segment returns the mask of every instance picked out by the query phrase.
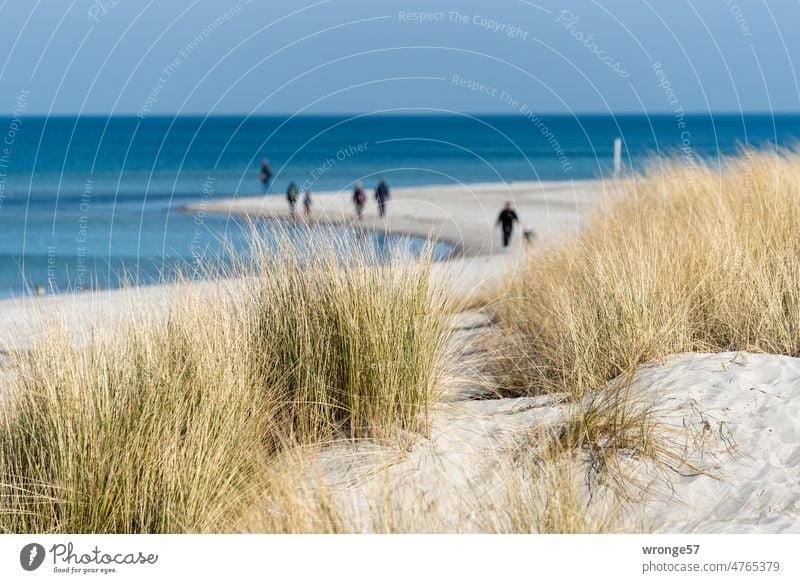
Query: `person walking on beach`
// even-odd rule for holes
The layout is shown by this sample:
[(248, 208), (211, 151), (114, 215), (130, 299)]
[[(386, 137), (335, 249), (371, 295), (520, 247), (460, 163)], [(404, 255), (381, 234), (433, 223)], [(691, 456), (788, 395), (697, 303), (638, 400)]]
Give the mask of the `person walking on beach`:
[(305, 217), (308, 218), (310, 217), (313, 203), (312, 198), (311, 191), (307, 189), (304, 192), (303, 204)]
[(381, 178), (375, 190), (375, 196), (378, 204), (379, 214), (382, 217), (384, 217), (386, 212), (386, 204), (390, 197), (390, 191), (385, 179)]
[(362, 184), (359, 180), (355, 185), (353, 197), (353, 201), (355, 206), (358, 219), (362, 220), (363, 210), (366, 200), (366, 195), (363, 189)]
[(287, 200), (289, 204), (291, 218), (295, 216), (296, 207), (298, 195), (298, 189), (295, 183), (292, 181), (289, 185), (287, 192)]
[(514, 223), (519, 221), (518, 215), (516, 213), (513, 209), (511, 202), (507, 202), (499, 215), (496, 223), (502, 227), (503, 247), (504, 251), (508, 252), (509, 250), (510, 241), (513, 230)]
[(269, 193), (269, 184), (272, 174), (268, 159), (263, 159), (261, 163), (260, 180), (262, 184), (262, 191), (265, 195)]

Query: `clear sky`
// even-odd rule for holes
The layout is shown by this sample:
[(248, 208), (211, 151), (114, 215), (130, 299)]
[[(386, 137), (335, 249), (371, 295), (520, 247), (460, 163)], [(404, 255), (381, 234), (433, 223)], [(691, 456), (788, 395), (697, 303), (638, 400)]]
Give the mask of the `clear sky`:
[(791, 0), (569, 0), (565, 2), (514, 0), (250, 0), (0, 0), (0, 115), (10, 115), (22, 97), (28, 113), (75, 114), (234, 114), (335, 113), (430, 110), (515, 114), (525, 104), (540, 113), (695, 112), (800, 112), (800, 84), (793, 59), (800, 65), (800, 2)]

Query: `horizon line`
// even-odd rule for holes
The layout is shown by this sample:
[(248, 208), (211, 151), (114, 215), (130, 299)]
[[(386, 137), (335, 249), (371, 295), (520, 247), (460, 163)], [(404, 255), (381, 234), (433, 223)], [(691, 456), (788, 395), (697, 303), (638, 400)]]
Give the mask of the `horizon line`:
[[(521, 118), (528, 117), (524, 114), (487, 111), (482, 112), (468, 111), (440, 112), (435, 110), (427, 111), (414, 110), (406, 112), (398, 111), (388, 112), (384, 111), (376, 112), (365, 111), (343, 112), (315, 112), (293, 113), (289, 112), (259, 113), (236, 112), (210, 113), (189, 112), (181, 113), (153, 113), (143, 117), (134, 112), (63, 112), (53, 113), (32, 111), (23, 113), (20, 117), (57, 118), (94, 117), (101, 118), (116, 117), (148, 119), (201, 118), (221, 117), (242, 118), (246, 117), (261, 118), (278, 118), (295, 117), (302, 118), (317, 117), (341, 118), (361, 116), (388, 117), (426, 117), (430, 116), (447, 117), (490, 117)], [(656, 111), (644, 112), (632, 111), (612, 112), (590, 111), (568, 112), (530, 112), (534, 115), (557, 117), (673, 117), (677, 114), (672, 111)], [(772, 111), (758, 110), (720, 110), (714, 111), (686, 110), (681, 113), (686, 116), (759, 116), (772, 117), (800, 115), (800, 109)], [(0, 113), (0, 118), (14, 118), (14, 113)]]

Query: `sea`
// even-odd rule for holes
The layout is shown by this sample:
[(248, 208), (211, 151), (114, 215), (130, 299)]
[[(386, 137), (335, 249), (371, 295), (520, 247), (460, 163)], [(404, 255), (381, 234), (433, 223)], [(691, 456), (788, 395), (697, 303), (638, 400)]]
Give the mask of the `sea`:
[[(260, 196), (259, 166), (266, 157), (274, 173), (268, 195), (281, 197), (292, 180), (303, 190), (349, 192), (359, 180), (370, 190), (381, 176), (393, 187), (480, 182), (589, 179), (606, 176), (612, 171), (614, 139), (622, 138), (624, 167), (640, 169), (655, 157), (666, 155), (680, 159), (701, 158), (712, 163), (743, 148), (793, 148), (800, 133), (800, 116), (745, 115), (567, 116), (380, 115), (249, 117), (240, 116), (188, 117), (82, 116), (40, 117), (23, 114), (0, 118), (0, 297), (92, 289), (113, 288), (125, 284), (159, 283), (204, 261), (227, 261), (232, 253), (246, 253), (249, 229), (231, 217), (180, 211), (184, 206), (232, 197)], [(424, 242), (408, 238), (368, 234), (367, 246), (390, 258), (397, 252), (418, 254)], [(436, 258), (446, 257), (451, 250), (444, 244), (434, 250)], [(276, 227), (271, 223), (258, 226), (268, 238)], [(308, 232), (297, 232), (295, 237), (309, 237)], [(330, 236), (321, 228), (319, 237)]]

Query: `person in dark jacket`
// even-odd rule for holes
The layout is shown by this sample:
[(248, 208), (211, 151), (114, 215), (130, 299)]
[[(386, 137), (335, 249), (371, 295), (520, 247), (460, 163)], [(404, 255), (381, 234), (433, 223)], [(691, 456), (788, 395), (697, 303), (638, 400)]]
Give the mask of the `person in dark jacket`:
[(262, 191), (265, 195), (269, 193), (269, 183), (271, 179), (272, 174), (268, 159), (264, 159), (261, 163), (260, 180), (262, 184)]
[(378, 204), (379, 214), (381, 217), (385, 217), (386, 208), (385, 206), (388, 201), (390, 197), (390, 191), (388, 185), (385, 180), (381, 178), (375, 190), (375, 196)]
[(502, 232), (503, 247), (506, 252), (509, 248), (511, 236), (513, 231), (514, 223), (519, 221), (518, 215), (516, 213), (513, 209), (511, 202), (507, 202), (498, 217), (497, 224), (501, 226)]
[(293, 218), (295, 215), (296, 208), (298, 196), (299, 193), (298, 188), (294, 182), (291, 182), (287, 190), (287, 200), (289, 204), (290, 210), (290, 214)]

